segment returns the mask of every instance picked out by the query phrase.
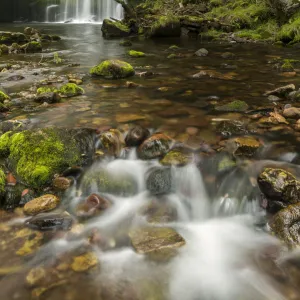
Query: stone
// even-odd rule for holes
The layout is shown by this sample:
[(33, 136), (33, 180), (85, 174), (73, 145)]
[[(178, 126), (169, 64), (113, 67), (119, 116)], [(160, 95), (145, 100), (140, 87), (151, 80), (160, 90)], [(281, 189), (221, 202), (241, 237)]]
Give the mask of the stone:
[(295, 89), (295, 85), (293, 84), (288, 84), (290, 85), (283, 86), (270, 91), (268, 91), (264, 94), (265, 96), (274, 95), (280, 97), (285, 97), (289, 95), (289, 93), (293, 92)]
[(172, 143), (172, 139), (164, 134), (162, 133), (155, 133), (141, 144), (138, 149), (138, 154), (139, 158), (144, 159), (153, 159), (162, 157), (167, 153), (170, 148)]
[(47, 92), (49, 93), (44, 93), (37, 95), (34, 99), (35, 102), (43, 104), (44, 103), (50, 103), (48, 104), (56, 103), (60, 102), (61, 98), (58, 93), (52, 92)]
[(143, 227), (130, 231), (129, 235), (131, 240), (132, 245), (136, 252), (140, 254), (145, 254), (152, 259), (157, 260), (167, 260), (173, 257), (177, 254), (177, 250), (181, 247), (185, 245), (185, 240), (174, 229), (165, 227)]
[(221, 57), (225, 59), (234, 59), (235, 58), (235, 54), (230, 52), (225, 52), (221, 54)]
[(232, 152), (234, 156), (253, 157), (256, 153), (261, 147), (262, 145), (255, 137), (247, 136), (242, 136), (244, 137), (240, 137), (234, 138), (228, 141), (226, 147), (227, 145), (228, 149), (232, 147)]
[(119, 130), (115, 129), (111, 129), (99, 135), (100, 146), (100, 148), (105, 154), (109, 155), (119, 157), (123, 148), (125, 144), (124, 139), (121, 132)]
[(128, 77), (132, 76), (136, 73), (135, 72), (132, 66), (129, 64), (123, 61), (117, 60), (107, 60), (94, 67), (90, 69), (90, 74), (94, 76), (98, 76), (103, 77), (107, 79), (119, 79)]
[(208, 55), (208, 50), (204, 49), (206, 48), (202, 48), (198, 50), (195, 52), (196, 57), (197, 56), (200, 57), (204, 57)]
[(154, 37), (152, 38), (161, 37), (180, 37), (181, 33), (181, 27), (179, 18), (169, 15), (167, 16), (161, 16), (156, 19), (156, 21), (152, 22), (151, 26), (150, 28), (146, 30), (146, 35), (149, 37)]
[(193, 154), (189, 149), (181, 148), (173, 148), (175, 149), (171, 149), (160, 161), (161, 164), (165, 166), (182, 166), (187, 165), (187, 164), (192, 162), (193, 160)]
[(132, 42), (129, 40), (123, 40), (125, 41), (121, 41), (119, 45), (121, 46), (128, 47), (132, 46)]
[(46, 231), (61, 230), (70, 230), (72, 226), (73, 220), (71, 216), (66, 212), (62, 213), (40, 213), (37, 215), (26, 221), (25, 224), (30, 228), (36, 230)]
[(222, 136), (227, 137), (238, 135), (244, 135), (248, 134), (248, 131), (245, 125), (242, 121), (234, 120), (225, 120), (223, 121), (222, 121), (217, 124), (216, 129), (217, 133), (221, 134)]
[(119, 123), (125, 123), (132, 122), (140, 120), (144, 120), (146, 117), (144, 115), (128, 113), (129, 114), (120, 113), (118, 114), (116, 114), (116, 121)]
[(128, 52), (129, 56), (137, 58), (144, 57), (146, 56), (144, 52), (132, 50), (131, 50)]
[(60, 199), (56, 196), (51, 194), (47, 194), (40, 197), (34, 199), (25, 204), (24, 209), (24, 213), (28, 215), (36, 215), (40, 213), (50, 211), (54, 209), (59, 205), (60, 201)]
[(295, 127), (295, 129), (296, 131), (300, 131), (300, 119), (296, 122)]
[(101, 30), (104, 37), (106, 38), (125, 37), (129, 36), (130, 34), (130, 28), (126, 25), (119, 21), (113, 21), (109, 19), (104, 19), (103, 22)]
[(154, 167), (150, 169), (146, 179), (146, 186), (149, 191), (154, 195), (159, 195), (166, 194), (171, 192), (173, 187), (172, 177), (172, 173), (170, 168), (156, 167)]
[(228, 80), (233, 80), (234, 78), (234, 76), (233, 76), (229, 73), (224, 74), (216, 71), (214, 70), (203, 70), (197, 73), (192, 76), (193, 79), (200, 79), (204, 77), (213, 78), (211, 79)]
[(289, 108), (285, 108), (283, 112), (283, 116), (287, 118), (299, 118), (300, 116), (300, 108), (294, 107), (287, 107)]
[(215, 110), (225, 112), (243, 112), (247, 111), (249, 107), (247, 103), (244, 101), (238, 100), (236, 100), (224, 105), (218, 106), (215, 107)]
[(40, 42), (32, 41), (30, 42), (25, 44), (21, 46), (20, 45), (20, 50), (23, 52), (27, 53), (31, 53), (42, 52), (42, 46)]
[(261, 124), (272, 125), (285, 124), (289, 124), (286, 119), (277, 112), (271, 112), (270, 114), (269, 112), (269, 117), (262, 117), (259, 121), (258, 123)]
[(130, 129), (127, 134), (125, 140), (126, 146), (131, 147), (137, 147), (143, 143), (150, 135), (150, 131), (147, 129), (139, 125), (136, 125), (131, 128)]
[(73, 182), (72, 179), (64, 177), (59, 176), (55, 178), (52, 183), (53, 188), (58, 189), (56, 190), (64, 191), (70, 188)]
[(99, 264), (99, 260), (95, 253), (91, 252), (89, 252), (82, 255), (74, 257), (73, 262), (71, 265), (72, 270), (76, 272), (85, 272)]
[(273, 168), (265, 168), (259, 175), (257, 181), (260, 189), (267, 199), (268, 201), (268, 210), (272, 212), (276, 212), (281, 209), (288, 206), (290, 204), (294, 204), (300, 201), (300, 182), (296, 179), (294, 175), (285, 170), (281, 169)]
[(281, 101), (282, 99), (274, 95), (269, 95), (268, 98), (269, 101), (274, 102)]

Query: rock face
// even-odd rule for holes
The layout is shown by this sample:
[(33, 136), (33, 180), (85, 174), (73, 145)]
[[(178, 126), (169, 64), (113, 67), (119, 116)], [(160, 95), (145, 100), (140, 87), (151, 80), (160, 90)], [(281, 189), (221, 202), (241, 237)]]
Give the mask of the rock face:
[(117, 79), (129, 77), (134, 75), (135, 73), (133, 67), (129, 64), (123, 61), (117, 60), (107, 60), (105, 61), (104, 61), (100, 64), (92, 68), (91, 67), (90, 73), (91, 75), (103, 77), (109, 79)]
[(268, 201), (268, 211), (275, 212), (286, 207), (290, 204), (294, 204), (300, 202), (300, 182), (290, 173), (282, 169), (266, 168), (258, 177), (258, 184), (260, 189), (267, 199)]
[(150, 30), (146, 31), (146, 34), (150, 37), (179, 37), (181, 34), (181, 28), (179, 19), (178, 19), (174, 17), (162, 16), (155, 21), (151, 27)]
[(137, 253), (143, 254), (147, 254), (151, 258), (157, 260), (162, 260), (169, 259), (175, 255), (176, 255), (178, 248), (182, 247), (185, 243), (185, 240), (174, 230), (170, 228), (164, 227), (145, 227), (143, 228), (137, 229), (130, 232), (129, 235), (133, 246)]
[(158, 195), (165, 194), (171, 192), (172, 188), (172, 176), (171, 169), (169, 168), (154, 167), (154, 168), (149, 170), (149, 174), (146, 180), (146, 186), (149, 191), (154, 195)]
[(28, 215), (36, 215), (40, 213), (50, 211), (56, 208), (60, 202), (60, 199), (54, 195), (48, 194), (47, 194), (37, 198), (36, 198), (32, 200), (25, 204), (24, 209), (24, 213)]
[(103, 22), (103, 24), (101, 30), (104, 37), (107, 38), (126, 37), (130, 35), (130, 28), (122, 23), (123, 22), (108, 20), (110, 19), (105, 19)]
[(125, 140), (126, 146), (130, 147), (134, 147), (138, 146), (144, 142), (150, 135), (150, 131), (147, 129), (141, 126), (137, 125), (137, 126), (132, 127), (127, 134)]
[(40, 130), (27, 130), (15, 133), (11, 132), (7, 132), (0, 137), (0, 153), (3, 157), (7, 157), (13, 172), (17, 175), (27, 184), (32, 187), (40, 189), (46, 184), (50, 182), (55, 173), (60, 173), (70, 166), (76, 165), (80, 165), (89, 161), (94, 153), (95, 133), (93, 130), (83, 129), (45, 128)]
[(138, 151), (138, 156), (142, 159), (153, 159), (162, 157), (167, 153), (170, 148), (172, 143), (172, 139), (162, 133), (156, 133), (147, 139), (139, 146)]

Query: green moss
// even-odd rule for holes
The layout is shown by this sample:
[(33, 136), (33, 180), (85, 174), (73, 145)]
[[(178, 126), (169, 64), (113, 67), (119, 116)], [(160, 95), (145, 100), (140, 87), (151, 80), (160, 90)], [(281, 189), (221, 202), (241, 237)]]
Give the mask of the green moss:
[(132, 46), (132, 42), (128, 40), (125, 40), (120, 42), (120, 46), (122, 46), (127, 47)]
[(3, 193), (5, 189), (6, 179), (6, 177), (4, 172), (0, 167), (0, 193)]
[(125, 78), (131, 76), (135, 74), (133, 67), (129, 64), (123, 61), (117, 60), (107, 60), (105, 61), (104, 61), (100, 64), (92, 68), (91, 67), (90, 73), (91, 75), (105, 77), (103, 78), (114, 79)]
[(283, 25), (278, 33), (277, 38), (279, 40), (283, 41), (284, 43), (295, 42), (299, 42), (300, 40), (300, 13), (297, 13), (297, 14), (293, 16), (287, 24)]
[(281, 68), (282, 71), (288, 71), (286, 72), (293, 71), (294, 69), (294, 67), (292, 63), (293, 63), (293, 60), (285, 59), (284, 58)]
[(84, 92), (84, 90), (80, 87), (77, 85), (73, 83), (68, 83), (64, 85), (58, 90), (58, 93), (63, 97), (70, 97), (78, 95), (82, 95)]
[(37, 89), (37, 94), (39, 95), (45, 93), (56, 92), (58, 91), (56, 87), (50, 86), (44, 86)]
[(0, 102), (3, 103), (4, 101), (9, 99), (9, 96), (4, 93), (5, 92), (0, 91)]
[(167, 49), (172, 50), (176, 50), (181, 49), (176, 45), (172, 45)]
[(262, 38), (262, 37), (257, 31), (253, 30), (242, 30), (244, 31), (240, 31), (236, 33), (236, 37), (237, 36), (241, 38), (245, 38), (253, 40), (261, 40)]
[(129, 33), (130, 31), (129, 27), (124, 24), (121, 22), (114, 21), (107, 19), (105, 21), (108, 25), (113, 26), (117, 28), (122, 31), (127, 32)]
[(1, 46), (0, 44), (0, 49), (2, 54), (8, 54), (9, 53), (9, 49), (7, 45), (3, 44)]
[(177, 55), (173, 53), (167, 56), (168, 59), (173, 59), (177, 58)]
[(0, 141), (0, 152), (9, 155), (9, 161), (15, 170), (18, 176), (22, 178), (24, 182), (35, 188), (40, 188), (50, 181), (55, 173), (62, 171), (66, 167), (77, 164), (80, 160), (80, 153), (76, 146), (76, 142), (70, 137), (51, 128), (47, 128), (39, 131), (25, 131), (13, 134), (10, 132), (1, 136)]
[(236, 100), (221, 106), (217, 106), (215, 109), (219, 111), (228, 111), (239, 112), (243, 112), (247, 110), (248, 108), (248, 106), (246, 102), (240, 100)]
[(0, 102), (0, 112), (5, 112), (9, 111), (9, 107), (6, 105)]
[(132, 50), (131, 50), (127, 53), (132, 57), (138, 58), (141, 57), (145, 57), (145, 53), (143, 52)]
[(31, 53), (37, 52), (41, 52), (42, 50), (42, 46), (40, 42), (32, 41), (28, 43), (21, 46), (21, 49), (25, 51), (26, 52), (33, 52)]

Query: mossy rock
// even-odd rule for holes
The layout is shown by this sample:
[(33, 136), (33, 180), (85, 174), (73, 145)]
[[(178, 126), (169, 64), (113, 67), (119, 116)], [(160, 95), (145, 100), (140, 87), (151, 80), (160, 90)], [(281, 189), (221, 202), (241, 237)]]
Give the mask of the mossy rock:
[(1, 91), (0, 92), (0, 101), (2, 104), (5, 100), (9, 100), (10, 99), (8, 95)]
[(26, 36), (22, 33), (16, 32), (10, 32), (0, 31), (0, 43), (8, 44), (17, 43), (23, 43), (27, 41), (27, 40)]
[(132, 42), (129, 40), (123, 40), (125, 41), (121, 41), (119, 45), (121, 46), (128, 47), (132, 46)]
[(143, 52), (132, 50), (131, 50), (128, 52), (129, 56), (134, 57), (136, 58), (145, 57), (145, 53)]
[(90, 74), (96, 76), (100, 76), (109, 79), (115, 79), (126, 78), (134, 75), (135, 73), (133, 67), (129, 64), (123, 61), (117, 60), (107, 60), (94, 67), (90, 69)]
[(151, 259), (161, 261), (168, 260), (176, 255), (179, 248), (185, 245), (185, 240), (174, 229), (166, 227), (144, 227), (129, 231), (129, 236), (131, 240), (133, 246), (137, 253), (142, 254), (146, 254)]
[(260, 174), (257, 179), (259, 187), (262, 192), (268, 200), (268, 207), (273, 211), (286, 207), (290, 204), (294, 204), (300, 202), (300, 182), (296, 179), (294, 175), (285, 170), (281, 169), (271, 168), (265, 168)]
[(61, 88), (57, 91), (60, 96), (63, 97), (71, 97), (80, 95), (84, 94), (84, 89), (80, 87), (74, 83), (68, 83), (64, 85), (60, 87)]
[(3, 44), (1, 46), (0, 44), (0, 49), (2, 54), (8, 54), (9, 52), (9, 47), (7, 45)]
[(100, 135), (99, 139), (101, 143), (100, 146), (101, 150), (106, 154), (113, 156), (119, 157), (123, 148), (125, 144), (124, 139), (121, 132), (119, 130), (115, 129), (110, 129)]
[(249, 107), (247, 103), (243, 101), (239, 100), (235, 100), (227, 104), (219, 106), (217, 106), (214, 108), (218, 111), (229, 112), (243, 112), (247, 111)]
[(173, 149), (168, 152), (160, 161), (161, 164), (165, 166), (183, 166), (191, 162), (193, 158), (193, 154), (189, 151), (188, 150), (179, 148), (180, 149)]
[(227, 143), (228, 148), (233, 148), (233, 155), (237, 157), (253, 157), (256, 153), (261, 147), (262, 145), (259, 140), (254, 137), (250, 136), (242, 136), (244, 137), (239, 137), (231, 139)]
[(138, 189), (137, 184), (134, 179), (131, 175), (124, 172), (120, 173), (111, 172), (103, 168), (98, 168), (96, 169), (92, 169), (86, 173), (82, 180), (81, 187), (83, 191), (86, 195), (93, 193), (107, 193), (120, 196), (131, 196), (137, 193)]
[(42, 46), (40, 42), (32, 41), (28, 43), (21, 46), (20, 49), (25, 52), (32, 53), (41, 52), (42, 50)]
[(130, 28), (126, 25), (119, 21), (114, 21), (107, 19), (106, 18), (103, 22), (101, 30), (104, 38), (111, 38), (126, 37), (130, 35)]
[(11, 132), (7, 132), (0, 137), (0, 154), (5, 157), (8, 157), (9, 164), (14, 172), (25, 184), (38, 189), (51, 182), (52, 177), (56, 173), (60, 173), (68, 167), (81, 164), (94, 152), (94, 136), (92, 131), (83, 129), (70, 129), (47, 128), (40, 130), (28, 130), (15, 133)]
[(0, 102), (0, 112), (8, 112), (10, 110), (8, 106), (3, 104), (3, 103)]
[(58, 89), (56, 87), (52, 86), (41, 86), (43, 87), (39, 87), (36, 92), (38, 94), (36, 95), (46, 94), (44, 93), (58, 92)]
[(146, 35), (153, 38), (158, 37), (179, 37), (181, 34), (181, 30), (180, 21), (178, 17), (170, 15), (171, 16), (163, 16), (159, 17), (156, 21), (154, 21), (150, 29), (146, 31)]

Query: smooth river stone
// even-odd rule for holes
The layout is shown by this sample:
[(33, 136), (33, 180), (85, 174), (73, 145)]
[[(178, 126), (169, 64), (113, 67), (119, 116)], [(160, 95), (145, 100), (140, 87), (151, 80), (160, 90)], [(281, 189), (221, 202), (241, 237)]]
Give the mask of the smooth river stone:
[(44, 212), (50, 211), (54, 209), (59, 205), (60, 201), (60, 199), (56, 196), (51, 194), (47, 194), (37, 198), (36, 198), (32, 200), (25, 204), (24, 209), (24, 213), (28, 215), (35, 215)]

